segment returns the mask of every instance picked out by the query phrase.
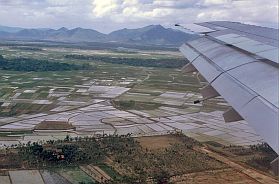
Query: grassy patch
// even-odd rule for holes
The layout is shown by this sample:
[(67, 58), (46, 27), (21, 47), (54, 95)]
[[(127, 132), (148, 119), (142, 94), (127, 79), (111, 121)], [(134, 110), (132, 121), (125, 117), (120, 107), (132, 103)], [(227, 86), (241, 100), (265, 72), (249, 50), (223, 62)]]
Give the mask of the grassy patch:
[(113, 168), (104, 163), (96, 165), (99, 167), (105, 172), (112, 178), (114, 179), (122, 177), (113, 169)]
[(131, 100), (114, 100), (113, 103), (116, 108), (123, 110), (153, 110), (158, 108), (163, 105), (158, 103), (148, 102), (143, 102)]
[(12, 132), (0, 132), (0, 137), (4, 137), (12, 135), (21, 135), (30, 134), (33, 132), (31, 131), (14, 131)]
[(92, 182), (94, 183), (93, 179), (77, 167), (70, 167), (66, 168), (58, 169), (57, 172), (58, 173), (69, 181), (74, 184), (80, 184), (81, 182), (88, 183)]

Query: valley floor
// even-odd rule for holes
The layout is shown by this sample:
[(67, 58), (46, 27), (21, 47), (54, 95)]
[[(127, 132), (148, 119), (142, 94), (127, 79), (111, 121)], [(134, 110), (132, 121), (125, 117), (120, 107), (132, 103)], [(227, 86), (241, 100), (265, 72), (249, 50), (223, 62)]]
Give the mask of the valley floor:
[[(233, 158), (237, 162), (247, 163), (267, 173), (270, 169), (265, 167), (261, 168), (257, 163), (263, 158), (273, 158), (273, 155), (264, 153), (252, 154), (249, 145), (262, 144), (263, 141), (245, 121), (225, 123), (221, 114), (230, 106), (221, 98), (210, 99), (202, 104), (192, 104), (196, 100), (202, 98), (198, 90), (206, 84), (197, 79), (195, 75), (182, 73), (181, 69), (150, 67), (139, 67), (100, 61), (65, 58), (65, 55), (74, 54), (89, 56), (97, 56), (103, 58), (115, 57), (156, 59), (160, 60), (169, 59), (182, 59), (178, 52), (170, 51), (145, 51), (121, 52), (117, 50), (93, 50), (55, 47), (46, 47), (42, 45), (37, 51), (6, 46), (0, 46), (0, 54), (7, 58), (23, 57), (37, 59), (45, 59), (60, 62), (81, 64), (86, 63), (92, 66), (92, 71), (79, 71), (25, 72), (0, 70), (0, 146), (3, 150), (12, 148), (16, 146), (36, 142), (45, 143), (51, 140), (63, 140), (68, 137), (74, 138), (83, 137), (101, 137), (105, 135), (129, 135), (138, 140), (143, 148), (154, 151), (171, 148), (174, 144), (179, 143), (176, 138), (165, 136), (171, 134), (181, 134), (192, 138), (208, 146), (211, 151), (226, 153), (228, 158)], [(115, 175), (111, 168), (118, 168), (108, 160), (104, 165), (86, 165), (79, 167), (59, 169), (52, 172), (46, 169), (20, 170), (2, 170), (0, 177), (0, 184), (10, 183), (15, 184), (25, 181), (29, 183), (73, 183), (99, 181), (103, 178), (111, 179)], [(209, 171), (187, 171), (171, 178), (174, 183), (182, 183), (186, 181), (190, 183), (229, 183), (262, 183), (250, 175), (219, 159), (215, 155), (210, 155), (215, 162), (221, 163), (222, 167), (217, 167)], [(235, 147), (234, 151), (243, 149), (248, 152), (246, 156), (232, 155), (229, 146)], [(207, 155), (204, 151), (200, 148), (197, 152)], [(253, 171), (260, 177), (260, 172)], [(116, 172), (121, 174), (121, 170)]]

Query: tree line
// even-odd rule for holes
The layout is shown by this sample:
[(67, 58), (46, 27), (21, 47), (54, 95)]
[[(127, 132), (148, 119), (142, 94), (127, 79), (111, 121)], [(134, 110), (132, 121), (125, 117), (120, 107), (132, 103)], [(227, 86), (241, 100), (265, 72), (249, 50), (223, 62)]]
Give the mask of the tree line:
[(107, 63), (118, 64), (123, 64), (133, 66), (153, 67), (170, 68), (180, 68), (187, 64), (186, 60), (182, 58), (153, 58), (140, 58), (120, 57), (113, 57), (109, 56), (93, 55), (90, 56), (73, 54), (71, 55), (65, 55), (64, 57), (68, 59), (88, 60), (94, 61), (98, 61)]
[(39, 71), (61, 71), (80, 70), (89, 70), (93, 69), (93, 67), (87, 63), (85, 63), (81, 65), (66, 63), (57, 62), (53, 62), (46, 60), (41, 60), (30, 58), (16, 58), (10, 59), (4, 58), (1, 54), (0, 57), (0, 70), (4, 70), (23, 71)]

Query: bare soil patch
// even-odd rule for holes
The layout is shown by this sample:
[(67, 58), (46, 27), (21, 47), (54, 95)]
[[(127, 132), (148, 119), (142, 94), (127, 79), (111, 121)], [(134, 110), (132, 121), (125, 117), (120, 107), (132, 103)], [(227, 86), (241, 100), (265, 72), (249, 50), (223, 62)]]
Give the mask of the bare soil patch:
[(137, 138), (137, 139), (142, 147), (146, 149), (153, 150), (163, 149), (171, 147), (171, 145), (179, 143), (181, 143), (181, 141), (178, 137), (171, 135), (162, 135), (164, 136), (159, 136), (143, 137)]
[(183, 176), (172, 177), (171, 179), (173, 183), (178, 184), (186, 184), (184, 183), (191, 184), (258, 184), (260, 183), (252, 179), (246, 175), (240, 172), (238, 172), (232, 169), (220, 169), (222, 170), (217, 170), (201, 172), (194, 173), (182, 175)]
[(44, 121), (40, 123), (41, 124), (36, 125), (35, 130), (65, 130), (74, 129), (75, 127), (67, 122), (63, 121)]

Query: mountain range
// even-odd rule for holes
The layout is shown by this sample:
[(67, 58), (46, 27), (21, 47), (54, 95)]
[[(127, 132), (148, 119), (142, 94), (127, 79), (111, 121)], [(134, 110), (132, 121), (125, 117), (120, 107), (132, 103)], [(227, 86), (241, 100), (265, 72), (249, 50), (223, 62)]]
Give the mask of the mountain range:
[(104, 34), (92, 29), (76, 28), (72, 29), (68, 29), (64, 27), (57, 29), (49, 29), (45, 28), (39, 29), (27, 29), (16, 27), (12, 27), (0, 26), (0, 39), (9, 40), (43, 40), (48, 41), (71, 42), (107, 42), (130, 43), (140, 44), (157, 45), (180, 45), (185, 42), (197, 37), (198, 36), (170, 28), (166, 28), (160, 25), (150, 25), (148, 26), (136, 29), (123, 29), (112, 32), (108, 34)]

